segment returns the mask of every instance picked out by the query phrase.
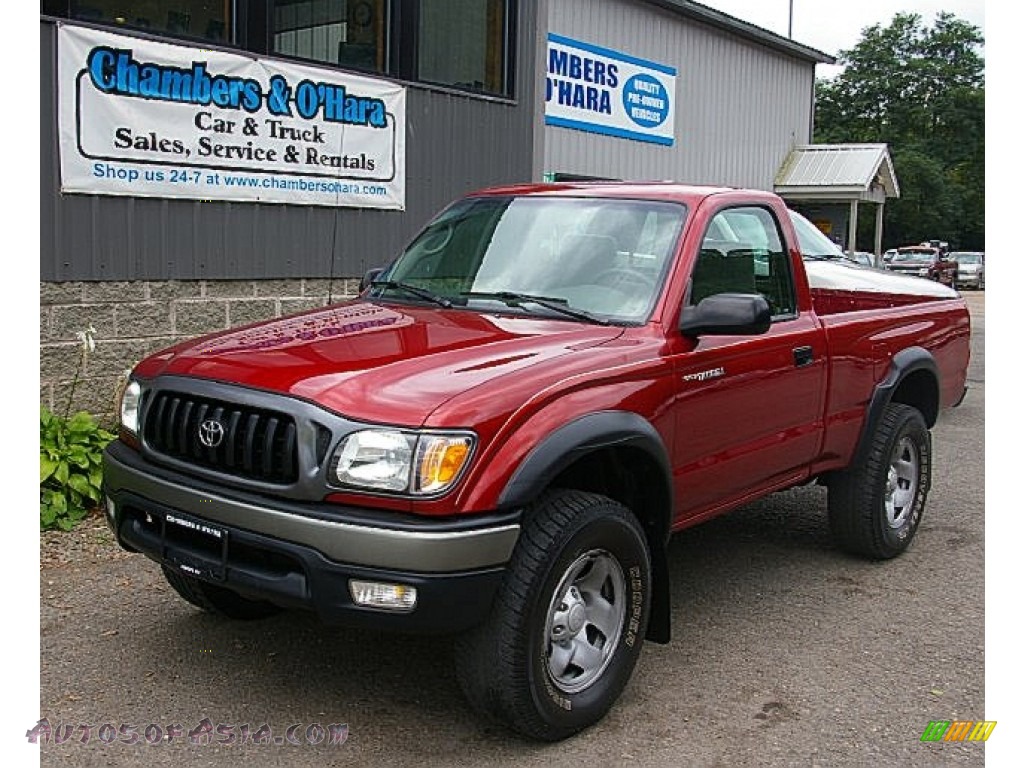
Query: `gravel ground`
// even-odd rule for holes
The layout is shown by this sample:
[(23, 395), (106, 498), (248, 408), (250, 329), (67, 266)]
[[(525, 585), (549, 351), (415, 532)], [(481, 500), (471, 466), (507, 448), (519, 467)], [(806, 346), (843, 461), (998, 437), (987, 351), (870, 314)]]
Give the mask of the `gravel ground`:
[(97, 509), (70, 532), (57, 530), (40, 532), (40, 564), (43, 571), (70, 565), (96, 565), (118, 559), (132, 558), (131, 554), (126, 552), (116, 545), (113, 536), (102, 515), (101, 511)]

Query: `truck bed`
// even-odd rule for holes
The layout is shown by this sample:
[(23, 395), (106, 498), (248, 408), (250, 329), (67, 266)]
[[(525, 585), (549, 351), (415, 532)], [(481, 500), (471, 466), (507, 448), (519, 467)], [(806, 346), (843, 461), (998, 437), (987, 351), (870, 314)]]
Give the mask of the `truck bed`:
[(842, 262), (806, 260), (804, 263), (809, 281), (813, 306), (818, 316), (911, 305), (958, 298), (955, 290), (925, 278), (905, 276)]

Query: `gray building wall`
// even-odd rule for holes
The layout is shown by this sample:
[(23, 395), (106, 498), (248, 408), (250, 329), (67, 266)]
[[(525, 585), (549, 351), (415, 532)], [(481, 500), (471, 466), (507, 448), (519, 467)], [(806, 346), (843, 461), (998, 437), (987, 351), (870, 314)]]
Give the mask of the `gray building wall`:
[[(549, 0), (548, 31), (677, 68), (675, 143), (670, 147), (551, 126), (545, 128), (544, 171), (633, 180), (673, 180), (685, 183), (754, 187), (771, 190), (776, 172), (794, 144), (809, 143), (813, 108), (814, 63), (640, 0)], [(540, 95), (539, 108), (543, 119), (544, 101)]]

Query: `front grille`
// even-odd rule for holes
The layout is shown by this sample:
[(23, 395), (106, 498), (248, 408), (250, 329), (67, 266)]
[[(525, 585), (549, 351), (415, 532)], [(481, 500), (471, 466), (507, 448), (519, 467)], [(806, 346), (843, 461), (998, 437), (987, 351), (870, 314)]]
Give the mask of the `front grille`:
[[(292, 484), (298, 479), (296, 428), (294, 420), (290, 416), (274, 411), (239, 405), (187, 394), (158, 391), (145, 409), (143, 436), (148, 447), (155, 452), (184, 462), (249, 479), (276, 484)], [(208, 439), (213, 445), (205, 445), (201, 439), (201, 426), (205, 424)]]

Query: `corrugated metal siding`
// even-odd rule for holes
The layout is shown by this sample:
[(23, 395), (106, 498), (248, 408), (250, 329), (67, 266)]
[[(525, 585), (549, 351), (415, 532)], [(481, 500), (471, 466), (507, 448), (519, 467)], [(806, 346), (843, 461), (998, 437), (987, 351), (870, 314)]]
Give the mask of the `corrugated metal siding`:
[(333, 246), (335, 276), (361, 276), (366, 269), (388, 262), (436, 211), (471, 188), (530, 180), (533, 163), (533, 122), (536, 110), (535, 43), (536, 27), (535, 4), (520, 2), (516, 64), (516, 105), (410, 86), (407, 93), (406, 176), (406, 209), (405, 213), (319, 207), (60, 194), (55, 89), (56, 26), (48, 21), (41, 21), (41, 192), (40, 280), (242, 279), (330, 276)]
[(549, 0), (549, 31), (677, 68), (675, 146), (667, 147), (550, 126), (545, 128), (545, 171), (627, 179), (672, 179), (680, 182), (714, 184), (771, 189), (775, 174), (793, 146), (808, 143), (813, 100), (814, 65), (636, 0)]

